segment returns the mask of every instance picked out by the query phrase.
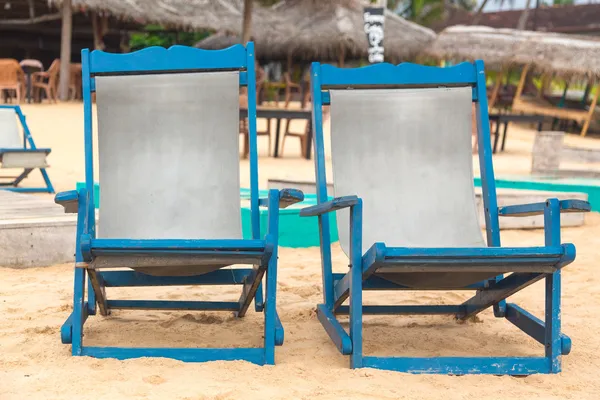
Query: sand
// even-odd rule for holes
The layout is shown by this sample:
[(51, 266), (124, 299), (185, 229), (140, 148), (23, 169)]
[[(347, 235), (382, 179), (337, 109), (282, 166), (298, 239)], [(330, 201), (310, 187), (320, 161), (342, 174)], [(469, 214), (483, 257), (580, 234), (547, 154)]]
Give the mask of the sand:
[[(563, 272), (563, 331), (573, 339), (573, 352), (563, 358), (563, 372), (558, 375), (537, 375), (524, 378), (485, 376), (439, 376), (413, 375), (368, 369), (348, 370), (348, 358), (339, 354), (316, 318), (315, 307), (321, 300), (319, 248), (299, 249), (280, 248), (278, 291), (278, 311), (286, 331), (284, 346), (276, 349), (276, 366), (259, 367), (245, 362), (182, 363), (174, 360), (150, 358), (122, 361), (70, 356), (70, 346), (61, 344), (59, 329), (72, 307), (72, 264), (20, 270), (0, 268), (0, 399), (113, 399), (127, 398), (160, 399), (320, 399), (346, 398), (369, 399), (483, 399), (488, 398), (597, 399), (600, 392), (600, 336), (600, 321), (596, 315), (600, 306), (600, 277), (596, 272), (597, 249), (600, 245), (600, 214), (588, 214), (585, 227), (564, 229), (563, 241), (577, 244), (577, 261)], [(474, 321), (458, 323), (448, 316), (412, 317), (374, 316), (364, 319), (365, 355), (432, 356), (543, 355), (543, 347), (504, 320), (498, 319), (488, 310)], [(262, 342), (262, 314), (251, 313), (242, 320), (234, 319), (230, 313), (115, 311), (109, 318), (91, 317), (85, 327), (85, 344), (101, 345), (208, 347), (260, 346)], [(23, 106), (38, 147), (52, 146), (50, 174), (57, 190), (72, 189), (76, 181), (83, 179), (83, 147), (81, 104)], [(178, 287), (163, 289), (113, 289), (108, 292), (109, 297), (205, 300), (236, 300), (239, 294), (233, 287)], [(289, 139), (283, 159), (260, 158), (261, 187), (266, 187), (267, 178), (314, 179), (313, 163), (301, 159), (297, 139)], [(524, 174), (529, 171), (533, 131), (511, 126), (506, 152), (496, 157), (496, 173)], [(458, 292), (366, 292), (366, 304), (450, 304), (462, 302), (469, 294)], [(543, 317), (543, 283), (537, 283), (509, 299)], [(516, 246), (539, 245), (543, 244), (543, 231), (502, 231), (503, 244)], [(347, 261), (336, 244), (334, 248), (334, 269), (345, 272)], [(599, 147), (597, 141), (568, 136), (568, 142)], [(261, 154), (266, 155), (266, 138), (260, 138)], [(241, 169), (247, 171), (247, 161)]]

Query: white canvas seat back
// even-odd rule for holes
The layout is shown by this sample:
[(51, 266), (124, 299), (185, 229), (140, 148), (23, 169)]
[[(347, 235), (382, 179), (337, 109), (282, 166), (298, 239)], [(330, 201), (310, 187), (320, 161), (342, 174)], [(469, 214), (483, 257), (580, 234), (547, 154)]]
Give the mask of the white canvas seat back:
[[(469, 86), (456, 88), (331, 90), (331, 129), (333, 176), (335, 196), (357, 195), (363, 199), (363, 252), (377, 242), (383, 242), (389, 247), (481, 247), (485, 245), (478, 220), (473, 183), (471, 144), (472, 91)], [(350, 255), (348, 210), (338, 211), (337, 223), (341, 245), (346, 254)]]
[(22, 137), (19, 131), (17, 116), (13, 109), (0, 109), (0, 149), (23, 149), (23, 142)]
[(122, 76), (96, 76), (98, 130), (100, 201), (98, 238), (150, 239), (241, 239), (240, 195), (239, 190), (239, 71)]
[(48, 166), (46, 162), (46, 153), (24, 150), (23, 137), (20, 132), (19, 123), (17, 115), (13, 109), (0, 109), (0, 149), (23, 149), (22, 152), (0, 152), (0, 160), (2, 168), (44, 168)]

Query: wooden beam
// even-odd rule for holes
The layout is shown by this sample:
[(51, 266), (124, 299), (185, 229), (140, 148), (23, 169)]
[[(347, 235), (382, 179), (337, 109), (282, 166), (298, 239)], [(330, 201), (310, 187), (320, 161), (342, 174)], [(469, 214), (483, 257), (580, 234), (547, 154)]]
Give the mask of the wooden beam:
[(503, 67), (500, 72), (498, 72), (494, 86), (489, 101), (488, 108), (491, 109), (494, 107), (502, 82), (505, 70)]
[(522, 93), (524, 88), (527, 76), (530, 65), (528, 64), (523, 67), (523, 68), (520, 80), (513, 101), (521, 96)]
[(61, 14), (62, 14), (61, 47), (60, 58), (61, 62), (60, 66), (59, 93), (59, 97), (61, 101), (66, 101), (68, 98), (71, 73), (70, 69), (71, 57), (72, 24), (72, 0), (63, 0)]
[(600, 93), (600, 85), (599, 83), (596, 87), (596, 93), (590, 106), (589, 113), (581, 132), (581, 136), (586, 136), (591, 120), (595, 111), (596, 106)]
[(108, 29), (107, 21), (106, 21), (105, 17), (99, 17), (96, 12), (91, 12), (90, 16), (92, 24), (92, 29), (94, 40), (94, 48), (98, 50), (105, 50), (105, 44), (103, 38), (106, 33)]
[(37, 17), (25, 19), (8, 19), (0, 20), (0, 25), (30, 25), (49, 21), (53, 21), (61, 19), (62, 15), (61, 13), (56, 13), (54, 14), (49, 14)]

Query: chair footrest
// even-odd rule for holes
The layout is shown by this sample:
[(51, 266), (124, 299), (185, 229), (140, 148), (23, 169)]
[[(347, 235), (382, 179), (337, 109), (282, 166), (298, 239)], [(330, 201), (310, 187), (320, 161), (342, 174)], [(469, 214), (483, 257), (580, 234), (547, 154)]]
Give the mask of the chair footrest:
[(363, 276), (367, 277), (373, 274), (397, 284), (415, 288), (442, 289), (461, 288), (508, 273), (554, 273), (575, 259), (574, 245), (564, 244), (560, 246), (513, 248), (388, 248), (376, 243), (363, 257)]
[(237, 264), (264, 265), (268, 262), (272, 251), (265, 241), (257, 240), (138, 240), (112, 239), (93, 239), (88, 241), (82, 240), (82, 253), (89, 264), (86, 268), (93, 269), (122, 268), (131, 268), (144, 273), (157, 276), (188, 276), (208, 273), (227, 266)]
[(566, 253), (564, 246), (556, 246), (552, 247), (504, 248), (483, 248), (463, 249), (429, 248), (419, 249), (397, 248), (386, 248), (383, 259), (377, 262), (376, 270), (378, 274), (393, 273), (406, 273), (457, 272), (488, 272), (501, 274), (511, 272), (530, 272), (551, 273), (560, 269), (562, 260)]

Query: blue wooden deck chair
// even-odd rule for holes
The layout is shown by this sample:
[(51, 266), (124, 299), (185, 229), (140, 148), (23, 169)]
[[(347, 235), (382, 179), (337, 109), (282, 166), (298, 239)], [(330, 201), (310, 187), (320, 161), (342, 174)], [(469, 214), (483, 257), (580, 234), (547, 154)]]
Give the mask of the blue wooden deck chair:
[[(112, 54), (99, 51), (82, 50), (86, 183), (85, 189), (60, 193), (55, 198), (67, 211), (78, 213), (73, 312), (61, 329), (62, 342), (72, 344), (72, 355), (122, 359), (149, 356), (174, 358), (185, 361), (245, 360), (258, 364), (274, 364), (274, 347), (283, 343), (283, 328), (276, 313), (276, 295), (278, 208), (302, 200), (301, 192), (271, 190), (268, 199), (258, 199), (258, 168), (257, 163), (254, 46), (250, 43), (216, 51), (179, 46), (168, 49), (155, 47), (128, 54)], [(245, 315), (254, 298), (256, 311), (265, 311), (264, 348), (132, 348), (83, 346), (82, 325), (98, 309), (101, 315), (107, 315), (112, 309), (211, 310), (234, 311), (240, 318)], [(203, 301), (109, 300), (106, 290), (115, 287), (164, 286), (171, 285), (240, 285), (240, 300), (221, 302)], [(253, 240), (244, 240), (241, 233), (239, 151), (239, 86), (247, 86), (249, 93), (250, 166), (252, 225)], [(99, 182), (102, 189), (99, 208), (99, 227), (95, 225), (92, 116), (92, 92), (96, 93), (98, 126)], [(269, 206), (267, 237), (259, 237), (259, 206)], [(266, 298), (263, 302), (261, 280), (266, 273)], [(249, 264), (252, 268), (223, 268), (235, 264)], [(88, 297), (84, 299), (86, 274), (89, 278)]]
[[(4, 189), (19, 192), (43, 192), (54, 193), (54, 189), (46, 170), (48, 166), (46, 159), (51, 150), (48, 148), (37, 148), (27, 124), (25, 116), (19, 105), (0, 105), (0, 166), (4, 169), (18, 169), (23, 171), (16, 176), (0, 175), (0, 189)], [(29, 176), (34, 169), (39, 169), (46, 185), (45, 187), (19, 187), (20, 183)], [(19, 133), (18, 123), (22, 125), (22, 134)]]
[[(543, 203), (497, 208), (483, 61), (446, 68), (430, 67), (407, 63), (396, 66), (385, 64), (352, 69), (341, 69), (328, 65), (312, 64), (313, 121), (318, 204), (301, 210), (302, 216), (318, 216), (320, 224), (324, 303), (317, 306), (318, 318), (341, 353), (349, 356), (351, 368), (368, 367), (415, 373), (525, 375), (535, 373), (555, 373), (560, 371), (560, 356), (569, 352), (571, 341), (560, 329), (560, 270), (576, 258), (573, 244), (562, 244), (560, 236), (560, 212), (590, 211), (588, 202), (550, 199)], [(543, 345), (546, 354), (536, 357), (437, 357), (427, 358), (362, 356), (362, 314), (426, 315), (449, 314), (464, 320), (492, 306), (496, 316), (505, 318)], [(475, 290), (473, 297), (459, 305), (363, 305), (363, 290)], [(545, 244), (539, 247), (506, 248), (500, 245), (499, 216), (522, 216), (543, 214), (545, 219)], [(476, 102), (480, 165), (483, 186), (487, 244), (479, 227), (474, 193), (470, 136), (472, 102)], [(546, 282), (546, 313), (544, 322), (516, 305), (504, 303), (507, 297), (544, 278)], [(348, 216), (338, 215), (337, 222), (342, 249), (349, 257), (350, 271), (345, 274), (332, 273), (328, 212), (337, 211)], [(322, 105), (330, 105), (334, 200), (327, 200), (323, 130)], [(349, 314), (349, 333), (345, 332), (336, 314)], [(349, 297), (349, 306), (342, 305)]]

